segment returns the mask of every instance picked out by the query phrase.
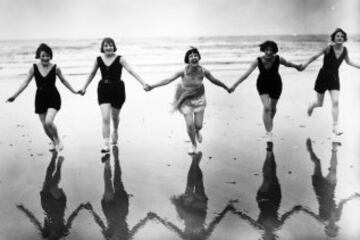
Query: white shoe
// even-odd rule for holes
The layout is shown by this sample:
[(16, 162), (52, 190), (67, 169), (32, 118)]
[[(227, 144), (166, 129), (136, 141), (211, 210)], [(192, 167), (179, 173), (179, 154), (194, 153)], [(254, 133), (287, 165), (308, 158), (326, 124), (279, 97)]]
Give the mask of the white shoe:
[(190, 146), (192, 147), (188, 150), (188, 154), (193, 155), (191, 154), (196, 154), (197, 152), (197, 147), (195, 146)]
[(332, 131), (334, 134), (338, 136), (343, 134), (343, 131), (339, 129), (339, 128), (338, 124), (334, 124), (333, 126), (333, 130)]
[(101, 153), (109, 153), (110, 151), (110, 150), (109, 146), (105, 145), (101, 150)]
[(60, 152), (61, 151), (64, 149), (64, 146), (60, 140), (59, 142), (56, 146), (56, 151)]
[(272, 132), (266, 132), (265, 136), (266, 142), (273, 142), (273, 136)]

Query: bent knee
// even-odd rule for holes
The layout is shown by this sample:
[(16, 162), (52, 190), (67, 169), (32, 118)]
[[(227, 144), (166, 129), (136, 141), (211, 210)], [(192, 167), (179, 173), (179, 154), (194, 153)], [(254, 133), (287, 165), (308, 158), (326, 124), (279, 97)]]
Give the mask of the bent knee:
[(332, 103), (333, 107), (338, 107), (339, 105), (339, 101), (337, 99), (336, 101), (332, 101), (334, 102)]
[(271, 113), (272, 112), (272, 108), (269, 106), (264, 106), (264, 108), (263, 109), (265, 113)]

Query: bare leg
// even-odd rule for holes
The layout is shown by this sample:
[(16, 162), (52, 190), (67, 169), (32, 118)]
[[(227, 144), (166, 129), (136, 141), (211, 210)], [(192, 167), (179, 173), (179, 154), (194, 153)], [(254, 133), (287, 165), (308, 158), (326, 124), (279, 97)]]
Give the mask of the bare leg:
[(339, 91), (337, 90), (331, 90), (330, 93), (330, 95), (332, 103), (332, 109), (333, 127), (333, 132), (337, 135), (343, 134), (342, 133), (338, 128), (339, 109)]
[(50, 139), (52, 142), (53, 148), (50, 150), (54, 150), (55, 148), (55, 146), (56, 144), (50, 131), (47, 127), (45, 123), (46, 115), (46, 113), (42, 114), (39, 114), (39, 117), (41, 122), (46, 134)]
[(314, 108), (318, 107), (322, 107), (323, 105), (324, 98), (324, 94), (323, 94), (316, 92), (316, 99), (315, 101), (310, 103), (308, 108), (307, 111), (308, 116), (311, 116), (314, 109)]
[(271, 125), (273, 125), (273, 120), (275, 115), (277, 111), (277, 107), (278, 99), (276, 99), (270, 98), (270, 102), (271, 116)]
[(63, 148), (63, 146), (58, 135), (58, 131), (56, 125), (54, 124), (54, 120), (58, 111), (56, 109), (50, 108), (47, 111), (45, 119), (45, 124), (52, 136), (56, 145), (57, 150), (61, 151)]
[(260, 95), (260, 96), (263, 106), (263, 121), (265, 128), (268, 133), (272, 131), (273, 126), (272, 121), (272, 112), (270, 102), (270, 98), (268, 94), (264, 94)]
[(118, 133), (119, 119), (120, 109), (119, 109), (112, 107), (111, 110), (111, 115), (113, 123), (113, 127), (112, 140), (112, 144), (117, 144), (118, 140)]
[(109, 103), (105, 103), (100, 105), (101, 112), (102, 116), (102, 134), (104, 141), (105, 146), (104, 147), (101, 151), (103, 152), (107, 152), (110, 151), (109, 145), (110, 131), (110, 120), (111, 110), (111, 106)]
[(200, 133), (201, 128), (202, 130), (204, 115), (204, 110), (194, 113), (195, 125), (195, 131), (197, 140), (200, 144), (202, 141), (202, 135)]
[(192, 150), (188, 152), (190, 153), (192, 153), (196, 152), (197, 144), (195, 139), (196, 131), (195, 129), (194, 118), (193, 114), (188, 114), (184, 115), (185, 120), (188, 134), (190, 138), (192, 145)]

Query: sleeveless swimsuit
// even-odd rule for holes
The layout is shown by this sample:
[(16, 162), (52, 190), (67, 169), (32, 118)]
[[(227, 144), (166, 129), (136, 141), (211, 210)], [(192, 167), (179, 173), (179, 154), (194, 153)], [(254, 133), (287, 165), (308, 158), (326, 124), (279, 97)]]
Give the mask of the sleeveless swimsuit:
[(99, 81), (97, 92), (98, 92), (98, 101), (99, 105), (105, 103), (110, 103), (112, 107), (120, 109), (124, 103), (126, 98), (125, 91), (125, 87), (124, 83), (121, 79), (122, 70), (122, 66), (120, 63), (120, 57), (122, 56), (117, 56), (109, 66), (107, 67), (100, 56), (97, 59), (97, 63), (100, 69), (102, 77), (101, 81)]
[[(202, 82), (199, 84), (195, 84), (191, 81), (183, 81), (187, 74), (185, 68), (184, 75), (182, 83), (178, 85), (176, 91), (175, 95), (174, 108), (175, 110), (179, 110), (182, 114), (190, 114), (204, 110), (206, 106), (206, 102), (205, 91), (204, 86)], [(204, 73), (202, 68), (200, 66), (202, 74), (201, 78), (203, 79)]]
[(339, 57), (340, 58), (336, 58), (335, 52), (333, 48), (333, 46), (331, 46), (329, 52), (324, 54), (323, 63), (323, 65), (318, 74), (315, 84), (314, 90), (319, 93), (322, 94), (327, 90), (340, 90), (340, 86), (339, 75), (338, 70), (342, 62), (346, 56), (347, 54), (347, 49), (344, 47), (343, 51)]
[(61, 100), (60, 95), (55, 85), (56, 77), (56, 66), (55, 64), (46, 76), (42, 76), (36, 64), (34, 64), (34, 76), (36, 83), (37, 88), (35, 96), (35, 113), (39, 114), (46, 113), (48, 108), (53, 108), (59, 111), (61, 107)]
[(282, 82), (281, 77), (278, 72), (280, 63), (280, 57), (276, 54), (275, 59), (273, 65), (268, 69), (265, 68), (262, 61), (260, 57), (258, 57), (258, 66), (260, 73), (257, 79), (257, 88), (259, 95), (265, 94), (269, 94), (269, 96), (273, 99), (279, 99), (282, 91)]

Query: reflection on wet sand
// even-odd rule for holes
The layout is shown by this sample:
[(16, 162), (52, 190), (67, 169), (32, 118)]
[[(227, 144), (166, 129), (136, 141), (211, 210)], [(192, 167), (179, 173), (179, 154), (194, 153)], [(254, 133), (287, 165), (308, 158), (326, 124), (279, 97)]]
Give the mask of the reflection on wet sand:
[(251, 217), (243, 211), (235, 210), (235, 208), (230, 205), (229, 210), (250, 224), (253, 228), (261, 231), (262, 235), (262, 239), (277, 239), (276, 231), (278, 231), (284, 224), (289, 217), (299, 210), (295, 207), (290, 210), (286, 212), (280, 217), (278, 213), (281, 201), (281, 189), (279, 181), (277, 176), (276, 169), (276, 163), (273, 151), (273, 142), (267, 142), (266, 153), (266, 157), (262, 169), (263, 181), (257, 192), (256, 200), (260, 211), (257, 221)]
[(324, 177), (322, 173), (321, 161), (316, 155), (313, 150), (311, 139), (308, 138), (306, 142), (306, 146), (309, 153), (311, 161), (314, 163), (314, 170), (313, 174), (312, 179), (313, 188), (317, 198), (319, 206), (319, 212), (320, 213), (316, 214), (307, 208), (301, 206), (301, 210), (302, 210), (319, 221), (320, 222), (325, 225), (325, 234), (329, 237), (337, 237), (339, 230), (339, 226), (335, 223), (340, 220), (343, 208), (346, 203), (351, 200), (360, 197), (360, 194), (356, 193), (349, 197), (345, 199), (341, 200), (337, 207), (335, 200), (335, 189), (337, 182), (337, 163), (338, 161), (337, 156), (337, 152), (338, 148), (341, 144), (337, 142), (333, 142), (331, 151), (330, 166), (328, 169), (328, 174)]
[(205, 190), (202, 171), (199, 165), (202, 157), (202, 151), (197, 153), (192, 155), (191, 154), (192, 160), (187, 177), (187, 182), (184, 193), (177, 196), (172, 196), (171, 201), (175, 207), (179, 217), (183, 220), (185, 226), (183, 230), (172, 222), (166, 220), (155, 213), (151, 212), (147, 215), (152, 219), (158, 221), (182, 239), (187, 240), (203, 240), (208, 239), (229, 210), (233, 210), (231, 206), (226, 206), (224, 210), (221, 212), (209, 223), (207, 228), (205, 228), (205, 223), (207, 212), (207, 206), (208, 198), (205, 192)]
[(127, 216), (129, 212), (129, 196), (126, 191), (123, 184), (121, 177), (122, 172), (120, 167), (119, 156), (119, 151), (117, 146), (113, 146), (112, 151), (114, 159), (114, 177), (112, 182), (112, 172), (110, 162), (110, 155), (108, 154), (102, 157), (102, 161), (104, 164), (104, 192), (103, 197), (101, 203), (102, 209), (106, 218), (106, 225), (101, 218), (93, 209), (92, 204), (87, 204), (87, 208), (93, 216), (96, 222), (100, 226), (103, 235), (105, 239), (129, 239), (130, 235), (129, 229), (126, 220)]
[(192, 162), (189, 169), (187, 177), (187, 182), (185, 192), (181, 195), (172, 197), (171, 200), (175, 207), (179, 217), (183, 220), (185, 225), (184, 234), (185, 239), (203, 239), (206, 233), (204, 225), (205, 223), (207, 211), (207, 205), (208, 199), (205, 192), (203, 181), (203, 175), (201, 170), (199, 166), (200, 161), (202, 157), (202, 152), (192, 155)]
[(62, 188), (58, 187), (61, 179), (61, 169), (64, 159), (61, 155), (58, 159), (57, 156), (57, 152), (53, 152), (52, 155), (51, 160), (47, 168), (45, 179), (42, 189), (40, 193), (41, 199), (41, 205), (44, 211), (45, 215), (43, 227), (40, 222), (31, 211), (21, 204), (16, 207), (25, 214), (34, 225), (40, 232), (43, 238), (50, 239), (59, 239), (67, 236), (71, 227), (72, 223), (78, 214), (81, 209), (84, 208), (84, 204), (80, 204), (71, 214), (65, 222), (65, 215), (66, 203), (67, 199), (65, 193)]

